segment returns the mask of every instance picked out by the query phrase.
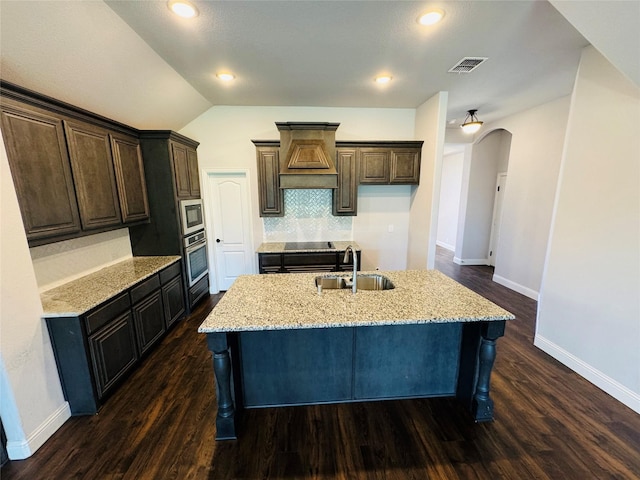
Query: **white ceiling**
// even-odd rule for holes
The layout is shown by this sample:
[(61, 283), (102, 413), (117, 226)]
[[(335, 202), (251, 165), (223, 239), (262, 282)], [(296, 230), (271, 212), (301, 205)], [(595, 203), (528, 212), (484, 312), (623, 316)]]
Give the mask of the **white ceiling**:
[[(214, 105), (248, 105), (416, 108), (439, 91), (449, 91), (448, 119), (459, 125), (468, 109), (477, 108), (480, 119), (491, 122), (571, 93), (582, 48), (590, 42), (635, 83), (640, 59), (640, 1), (616, 2), (605, 0), (581, 1), (547, 0), (493, 1), (377, 1), (373, 0), (227, 1), (193, 0), (201, 14), (191, 21), (172, 16), (164, 0), (81, 0), (0, 0), (0, 78), (139, 128), (180, 129)], [(451, 74), (446, 71), (464, 56), (490, 57), (471, 74)], [(432, 28), (416, 24), (417, 15), (433, 5), (446, 11), (443, 21)], [(232, 70), (238, 77), (231, 85), (222, 85), (213, 75), (220, 70)], [(382, 88), (373, 82), (373, 77), (382, 72), (393, 74), (393, 82)], [(580, 33), (559, 12), (571, 20)]]
[[(164, 1), (119, 1), (105, 1), (135, 32), (200, 93), (214, 105), (260, 105), (415, 108), (440, 91), (449, 91), (448, 121), (461, 122), (467, 109), (477, 108), (480, 119), (491, 121), (571, 93), (581, 50), (588, 43), (552, 5), (545, 1), (458, 1), (454, 2), (392, 1), (193, 1), (201, 13), (196, 19), (186, 20), (171, 14)], [(489, 57), (487, 61), (470, 74), (446, 73), (456, 62), (466, 56)], [(431, 6), (437, 6), (445, 11), (445, 17), (439, 25), (425, 28), (416, 22), (417, 16)], [(238, 76), (232, 85), (223, 84), (213, 76), (219, 70), (230, 70)], [(381, 73), (390, 73), (394, 80), (384, 88), (374, 84), (373, 77)]]

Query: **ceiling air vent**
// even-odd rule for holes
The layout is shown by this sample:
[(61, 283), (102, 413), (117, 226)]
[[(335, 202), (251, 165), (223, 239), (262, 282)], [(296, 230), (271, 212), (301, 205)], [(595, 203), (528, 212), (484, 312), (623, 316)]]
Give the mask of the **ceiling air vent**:
[(455, 65), (450, 69), (449, 68), (448, 72), (453, 73), (469, 73), (478, 67), (482, 63), (488, 59), (488, 57), (464, 57)]

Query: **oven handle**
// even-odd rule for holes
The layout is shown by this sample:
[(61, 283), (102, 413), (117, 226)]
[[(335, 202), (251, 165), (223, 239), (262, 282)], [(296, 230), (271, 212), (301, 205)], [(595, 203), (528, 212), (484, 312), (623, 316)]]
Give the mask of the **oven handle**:
[(187, 253), (198, 248), (203, 245), (206, 245), (206, 239), (202, 239), (202, 240), (192, 244), (185, 248), (185, 252), (187, 252)]

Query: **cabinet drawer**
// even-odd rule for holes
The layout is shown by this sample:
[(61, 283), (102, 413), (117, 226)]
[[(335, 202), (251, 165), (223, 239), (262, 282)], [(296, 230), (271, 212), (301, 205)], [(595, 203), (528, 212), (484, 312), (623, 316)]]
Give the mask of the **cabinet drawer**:
[(278, 254), (260, 253), (259, 256), (259, 261), (260, 273), (282, 273), (282, 254)]
[(95, 332), (122, 312), (130, 307), (131, 303), (128, 294), (125, 292), (92, 313), (86, 316), (86, 321), (87, 333), (90, 334)]
[(300, 254), (285, 254), (283, 257), (283, 263), (285, 267), (292, 266), (302, 266), (325, 265), (332, 265), (335, 269), (336, 261), (336, 253), (331, 253)]
[(160, 280), (159, 275), (156, 274), (131, 289), (131, 301), (135, 303), (143, 298), (155, 290), (160, 288)]
[(160, 272), (160, 280), (161, 284), (165, 284), (181, 273), (181, 267), (180, 262), (176, 262), (176, 263), (166, 268)]
[(269, 266), (281, 266), (282, 258), (282, 254), (260, 254), (260, 265), (264, 267)]
[(192, 307), (202, 298), (209, 293), (209, 286), (208, 275), (206, 275), (193, 286), (189, 290), (189, 299), (190, 307)]

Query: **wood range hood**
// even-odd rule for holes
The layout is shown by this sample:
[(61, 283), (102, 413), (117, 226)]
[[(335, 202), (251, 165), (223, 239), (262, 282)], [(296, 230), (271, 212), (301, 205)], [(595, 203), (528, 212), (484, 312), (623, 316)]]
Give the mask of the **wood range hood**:
[(334, 161), (336, 155), (335, 140), (335, 132), (340, 124), (323, 122), (275, 122), (280, 134), (280, 155), (281, 163), (279, 175), (281, 189), (309, 189), (328, 188), (335, 189), (338, 185), (337, 172)]

